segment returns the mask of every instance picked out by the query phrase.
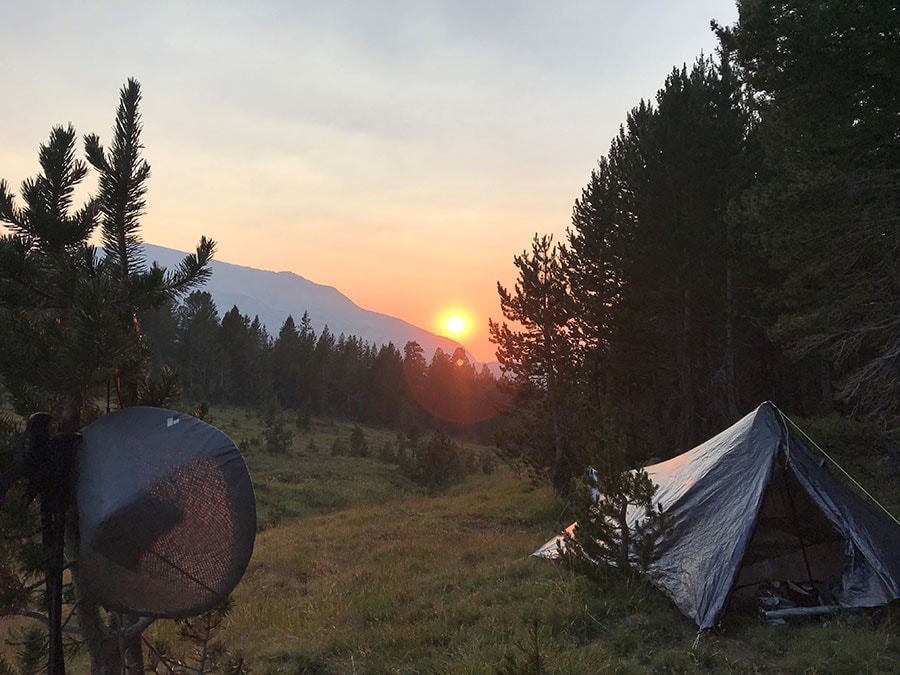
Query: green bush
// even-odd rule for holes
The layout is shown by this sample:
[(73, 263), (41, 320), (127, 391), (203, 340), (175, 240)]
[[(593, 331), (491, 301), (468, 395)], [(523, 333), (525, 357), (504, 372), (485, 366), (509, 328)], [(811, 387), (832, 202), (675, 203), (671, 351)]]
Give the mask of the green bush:
[(296, 426), (298, 430), (305, 431), (309, 431), (311, 426), (311, 417), (308, 409), (303, 409), (297, 414), (296, 421)]
[(346, 442), (340, 437), (336, 437), (333, 442), (331, 448), (331, 454), (334, 456), (345, 456), (349, 454), (349, 448)]
[(263, 420), (263, 427), (262, 435), (265, 443), (265, 447), (268, 452), (275, 454), (287, 454), (292, 447), (293, 437), (293, 432), (287, 429), (283, 418), (279, 414), (273, 417), (269, 417)]
[(383, 462), (388, 463), (396, 463), (398, 459), (398, 452), (391, 440), (387, 439), (380, 447), (378, 453), (378, 459)]
[(356, 457), (369, 457), (369, 446), (363, 430), (357, 425), (352, 429), (349, 445), (350, 455)]
[(480, 455), (459, 445), (442, 432), (435, 432), (425, 446), (414, 445), (411, 449), (409, 455), (403, 455), (400, 459), (402, 471), (418, 484), (434, 489), (439, 489), (462, 481), (466, 476), (479, 470), (482, 464)]

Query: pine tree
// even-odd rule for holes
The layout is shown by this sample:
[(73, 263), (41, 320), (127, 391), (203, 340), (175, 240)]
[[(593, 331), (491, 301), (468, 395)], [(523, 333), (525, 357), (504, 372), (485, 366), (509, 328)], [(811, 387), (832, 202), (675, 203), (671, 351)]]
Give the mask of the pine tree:
[(312, 377), (314, 366), (314, 355), (317, 337), (313, 328), (311, 319), (308, 312), (304, 311), (299, 324), (297, 332), (298, 338), (296, 360), (297, 358), (297, 409), (309, 411), (312, 404)]
[(224, 393), (225, 385), (223, 381), (226, 371), (223, 367), (224, 354), (221, 348), (220, 335), (221, 329), (216, 305), (210, 293), (197, 290), (188, 295), (176, 312), (177, 328), (176, 341), (181, 369), (181, 376), (186, 396), (192, 401), (220, 399)]
[(241, 405), (249, 405), (253, 400), (252, 382), (253, 378), (251, 366), (253, 348), (250, 335), (251, 322), (248, 316), (242, 314), (236, 305), (222, 317), (219, 334), (219, 343), (223, 359), (221, 367), (225, 374), (223, 393), (224, 400)]
[(335, 358), (335, 339), (326, 324), (322, 330), (316, 343), (312, 376), (312, 409), (320, 414), (326, 414), (330, 409), (331, 388), (330, 383), (333, 374)]
[[(0, 238), (0, 374), (16, 412), (25, 417), (36, 411), (49, 411), (60, 434), (73, 434), (100, 412), (94, 406), (111, 391), (121, 406), (137, 403), (156, 389), (149, 380), (147, 348), (137, 318), (143, 312), (160, 307), (202, 283), (209, 275), (208, 264), (216, 244), (202, 237), (197, 250), (172, 271), (147, 266), (140, 249), (139, 218), (143, 211), (149, 165), (141, 159), (140, 85), (131, 79), (121, 90), (113, 141), (107, 152), (93, 134), (85, 138), (86, 156), (99, 175), (98, 194), (72, 213), (72, 193), (88, 173), (87, 164), (75, 158), (75, 129), (55, 126), (39, 154), (41, 174), (24, 182), (20, 193), (25, 206), (19, 207), (6, 182), (0, 180), (0, 219), (12, 232)], [(125, 668), (141, 670), (140, 633), (150, 621), (106, 612), (80, 591), (76, 566), (72, 568), (78, 628), (90, 652), (95, 673), (119, 673)], [(2, 577), (3, 592), (17, 584), (30, 570), (25, 548), (17, 548), (14, 574)], [(100, 255), (88, 241), (99, 226), (106, 255)], [(77, 529), (70, 522), (65, 535), (69, 550), (77, 551)], [(33, 616), (37, 608), (16, 603), (1, 610)]]
[(272, 341), (265, 328), (256, 315), (249, 325), (249, 349), (248, 353), (250, 370), (249, 388), (252, 393), (251, 400), (255, 403), (260, 404), (267, 393), (272, 390)]
[(521, 425), (507, 440), (507, 445), (538, 467), (545, 467), (555, 489), (561, 493), (568, 492), (571, 477), (581, 470), (571, 439), (567, 412), (571, 411), (569, 395), (572, 390), (574, 362), (571, 298), (561, 261), (560, 249), (549, 236), (539, 237), (535, 235), (531, 249), (513, 258), (518, 271), (518, 278), (512, 293), (498, 283), (501, 307), (505, 321), (500, 323), (489, 320), (490, 341), (497, 345), (497, 356), (505, 375), (516, 384)]
[(719, 31), (720, 39), (734, 57), (734, 65), (752, 97), (762, 155), (756, 180), (744, 198), (743, 217), (753, 226), (758, 242), (778, 273), (779, 284), (769, 297), (781, 316), (772, 333), (797, 356), (819, 362), (819, 409), (829, 408), (835, 394), (860, 414), (878, 419), (895, 428), (900, 418), (900, 280), (900, 184), (897, 160), (900, 152), (897, 117), (900, 112), (900, 61), (897, 57), (900, 27), (895, 1), (849, 2), (830, 0), (821, 2), (740, 0), (738, 24)]
[(410, 407), (409, 394), (404, 384), (402, 356), (394, 344), (390, 343), (381, 347), (375, 357), (366, 382), (367, 402), (363, 408), (368, 414), (370, 423), (397, 429)]
[(741, 406), (755, 402), (755, 390), (741, 384), (758, 368), (738, 337), (745, 334), (757, 341), (761, 331), (748, 330), (745, 314), (749, 312), (745, 268), (753, 270), (737, 229), (727, 219), (729, 207), (746, 181), (744, 150), (747, 122), (736, 81), (726, 65), (721, 67), (703, 57), (691, 68), (673, 69), (653, 104), (643, 102), (632, 110), (575, 205), (563, 261), (574, 308), (573, 317), (578, 375), (595, 410), (616, 403), (619, 423), (629, 431), (628, 446), (645, 457), (678, 447), (686, 448), (736, 417)]
[(566, 533), (561, 553), (573, 567), (593, 578), (601, 579), (615, 569), (621, 574), (629, 574), (634, 571), (645, 572), (657, 555), (657, 543), (669, 530), (669, 522), (660, 505), (653, 500), (658, 489), (644, 469), (629, 470), (608, 467), (600, 471), (590, 468), (587, 479), (574, 490), (577, 498), (574, 513), (577, 521), (572, 531)]
[(272, 378), (275, 392), (281, 405), (295, 410), (299, 408), (300, 365), (300, 338), (293, 317), (289, 315), (284, 322), (273, 345), (272, 362)]

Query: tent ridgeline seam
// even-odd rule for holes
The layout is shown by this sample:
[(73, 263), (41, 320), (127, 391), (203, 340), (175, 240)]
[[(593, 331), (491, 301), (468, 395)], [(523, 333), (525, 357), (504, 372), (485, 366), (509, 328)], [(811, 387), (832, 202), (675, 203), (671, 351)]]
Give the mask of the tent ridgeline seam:
[(798, 425), (776, 406), (772, 404), (784, 421), (789, 423), (810, 443), (844, 475), (844, 476), (897, 524), (900, 525), (900, 521), (850, 474), (832, 457), (826, 452)]

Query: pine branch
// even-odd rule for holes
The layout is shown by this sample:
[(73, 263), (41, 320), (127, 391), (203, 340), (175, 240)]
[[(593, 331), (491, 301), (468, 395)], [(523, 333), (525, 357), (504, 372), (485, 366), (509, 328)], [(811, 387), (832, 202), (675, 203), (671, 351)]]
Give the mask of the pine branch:
[(173, 296), (182, 296), (206, 282), (213, 272), (209, 268), (209, 264), (215, 254), (216, 242), (203, 236), (200, 241), (194, 254), (186, 256), (175, 271), (167, 273), (165, 281), (166, 292)]
[(139, 108), (141, 97), (139, 82), (130, 78), (120, 93), (120, 101), (117, 113), (113, 143), (110, 149), (106, 151), (95, 134), (85, 136), (85, 150), (89, 163), (100, 173), (98, 202), (102, 220), (102, 241), (110, 261), (117, 269), (117, 277), (124, 280), (131, 274), (142, 270), (144, 263), (140, 250), (139, 219), (143, 213), (145, 205), (146, 182), (150, 175), (150, 165), (139, 157), (143, 148), (140, 141), (141, 126)]
[(24, 220), (25, 219), (24, 212), (15, 206), (15, 200), (13, 195), (10, 191), (6, 179), (0, 179), (0, 222), (4, 222), (10, 225), (14, 232), (19, 233), (24, 233), (26, 226)]
[(87, 174), (87, 164), (75, 158), (75, 129), (70, 125), (66, 128), (61, 126), (53, 127), (48, 143), (40, 145), (39, 158), (42, 173), (35, 177), (23, 181), (21, 191), (25, 206), (24, 210), (17, 208), (5, 181), (0, 181), (0, 221), (8, 222), (15, 233), (28, 238), (30, 247), (34, 244), (44, 251), (57, 252), (84, 244), (95, 226), (97, 212), (92, 199), (73, 217), (69, 216), (74, 190)]
[(50, 218), (59, 220), (65, 217), (71, 205), (74, 188), (87, 176), (87, 165), (82, 161), (75, 158), (75, 128), (71, 124), (66, 128), (59, 126), (52, 128), (49, 144), (40, 146), (39, 161), (46, 179), (43, 205)]

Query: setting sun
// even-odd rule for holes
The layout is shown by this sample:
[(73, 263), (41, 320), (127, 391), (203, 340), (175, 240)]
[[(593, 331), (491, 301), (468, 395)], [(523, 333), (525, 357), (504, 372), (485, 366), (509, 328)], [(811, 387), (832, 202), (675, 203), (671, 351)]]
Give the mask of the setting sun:
[(453, 334), (459, 334), (464, 332), (467, 327), (467, 323), (465, 319), (457, 314), (455, 314), (447, 318), (446, 323), (446, 329)]
[(442, 313), (438, 319), (437, 324), (440, 328), (439, 332), (457, 339), (461, 338), (471, 332), (471, 322), (467, 313), (457, 308), (451, 308)]

